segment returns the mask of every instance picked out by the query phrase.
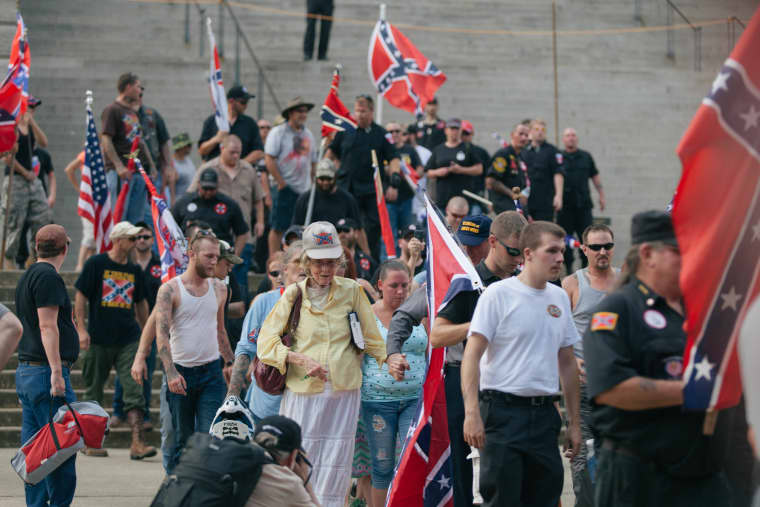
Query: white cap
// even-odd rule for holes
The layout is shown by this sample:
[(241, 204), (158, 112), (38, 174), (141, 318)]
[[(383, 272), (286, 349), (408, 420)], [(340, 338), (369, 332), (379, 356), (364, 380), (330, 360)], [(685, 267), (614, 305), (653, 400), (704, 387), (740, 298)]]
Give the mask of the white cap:
[(314, 259), (337, 259), (342, 255), (343, 249), (337, 232), (335, 228), (331, 223), (324, 221), (320, 221), (310, 224), (303, 232), (302, 240), (303, 242), (303, 248), (309, 258)]
[(134, 225), (127, 221), (123, 221), (118, 223), (113, 227), (109, 236), (110, 240), (126, 237), (136, 236), (142, 229)]

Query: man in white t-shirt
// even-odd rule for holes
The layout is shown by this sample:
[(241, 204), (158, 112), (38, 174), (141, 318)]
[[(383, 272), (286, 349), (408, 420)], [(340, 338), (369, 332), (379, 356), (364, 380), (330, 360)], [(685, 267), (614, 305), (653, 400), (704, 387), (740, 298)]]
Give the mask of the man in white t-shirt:
[(479, 299), (470, 326), (462, 366), (462, 387), (465, 409), (464, 434), (466, 442), (480, 450), (480, 490), (485, 506), (523, 505), (557, 507), (562, 492), (564, 473), (557, 441), (562, 422), (555, 403), (561, 381), (565, 397), (569, 424), (567, 456), (572, 458), (580, 447), (579, 406), (579, 381), (573, 346), (580, 338), (574, 324), (567, 294), (560, 288), (548, 282), (558, 278), (563, 262), (565, 231), (551, 222), (537, 221), (523, 228), (520, 242), (525, 262), (522, 274), (491, 284)]

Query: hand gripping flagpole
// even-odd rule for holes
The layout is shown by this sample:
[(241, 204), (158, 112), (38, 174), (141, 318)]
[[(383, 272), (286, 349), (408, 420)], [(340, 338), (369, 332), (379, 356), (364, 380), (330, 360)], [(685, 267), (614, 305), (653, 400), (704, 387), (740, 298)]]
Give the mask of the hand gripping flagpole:
[[(377, 98), (375, 107), (376, 113), (376, 123), (382, 125), (383, 111), (383, 97), (378, 91)], [(386, 4), (382, 3), (380, 6), (380, 20), (386, 20)]]

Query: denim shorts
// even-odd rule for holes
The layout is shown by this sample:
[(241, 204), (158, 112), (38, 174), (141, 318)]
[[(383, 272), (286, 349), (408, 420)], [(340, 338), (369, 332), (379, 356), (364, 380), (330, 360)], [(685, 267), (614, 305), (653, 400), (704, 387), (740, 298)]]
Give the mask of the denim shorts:
[(271, 228), (280, 232), (286, 231), (291, 224), (296, 203), (299, 196), (290, 186), (286, 186), (277, 193), (273, 200), (273, 204), (271, 216)]

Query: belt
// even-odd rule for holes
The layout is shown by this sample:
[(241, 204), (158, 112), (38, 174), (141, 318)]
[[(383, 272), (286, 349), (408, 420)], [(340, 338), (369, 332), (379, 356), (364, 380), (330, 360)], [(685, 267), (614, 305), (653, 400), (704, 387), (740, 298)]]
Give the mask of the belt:
[[(27, 366), (49, 366), (49, 362), (39, 361), (19, 361), (19, 364)], [(61, 366), (71, 369), (73, 365), (72, 361), (61, 360)]]
[(556, 401), (558, 401), (559, 397), (552, 395), (527, 397), (514, 395), (509, 393), (493, 390), (484, 390), (480, 392), (480, 398), (484, 400), (495, 399), (500, 400), (508, 404), (520, 405), (541, 406), (554, 403)]
[(631, 457), (633, 457), (645, 462), (650, 461), (642, 457), (642, 455), (633, 449), (624, 445), (622, 445), (617, 441), (606, 438), (604, 438), (602, 442), (602, 449), (608, 450)]
[(449, 361), (451, 362), (446, 362), (445, 365), (446, 367), (459, 368), (461, 367), (461, 362), (459, 361)]

